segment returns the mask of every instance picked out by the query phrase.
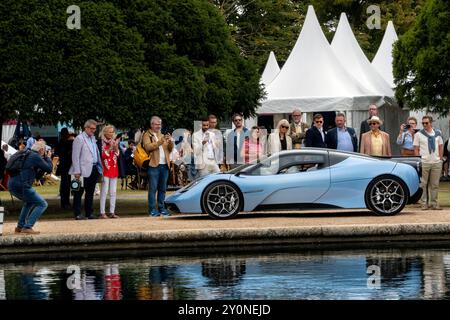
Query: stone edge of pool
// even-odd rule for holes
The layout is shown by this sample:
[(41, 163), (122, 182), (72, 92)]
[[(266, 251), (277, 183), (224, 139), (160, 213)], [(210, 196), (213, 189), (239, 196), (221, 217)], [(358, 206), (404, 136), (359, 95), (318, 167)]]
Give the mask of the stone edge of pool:
[(412, 224), (318, 226), (263, 228), (203, 229), (155, 231), (141, 232), (116, 232), (42, 235), (34, 236), (23, 235), (0, 237), (0, 260), (3, 261), (52, 255), (64, 255), (70, 257), (82, 256), (87, 254), (96, 255), (109, 255), (145, 252), (151, 254), (188, 253), (264, 250), (268, 248), (281, 248), (288, 245), (306, 249), (323, 248), (340, 248), (378, 246), (392, 246), (400, 244), (412, 246), (420, 246), (441, 243), (450, 243), (450, 223), (417, 223)]

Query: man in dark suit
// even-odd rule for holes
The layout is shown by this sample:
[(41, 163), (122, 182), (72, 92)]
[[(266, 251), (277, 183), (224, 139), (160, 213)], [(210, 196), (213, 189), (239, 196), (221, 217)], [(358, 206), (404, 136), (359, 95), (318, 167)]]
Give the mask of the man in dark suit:
[(306, 147), (308, 147), (327, 148), (326, 142), (326, 133), (324, 129), (323, 128), (323, 121), (324, 123), (323, 116), (320, 114), (316, 114), (313, 119), (314, 124), (311, 128), (306, 131), (305, 144)]
[(337, 150), (357, 152), (358, 144), (358, 140), (354, 129), (349, 127), (345, 126), (346, 119), (344, 113), (338, 113), (335, 118), (336, 127), (328, 131), (326, 137), (326, 143), (328, 148)]

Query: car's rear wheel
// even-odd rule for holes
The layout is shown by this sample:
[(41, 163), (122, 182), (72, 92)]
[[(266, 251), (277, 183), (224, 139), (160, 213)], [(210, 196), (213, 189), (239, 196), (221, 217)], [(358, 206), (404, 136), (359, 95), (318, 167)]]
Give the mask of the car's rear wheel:
[(421, 188), (419, 188), (414, 195), (410, 196), (408, 200), (408, 204), (414, 204), (418, 203), (421, 198), (421, 197), (423, 193), (423, 189)]
[(392, 176), (380, 176), (371, 181), (366, 190), (365, 197), (365, 201), (368, 208), (369, 209), (379, 215), (394, 215), (400, 212), (404, 208), (408, 201), (408, 190), (404, 182), (399, 178)]
[(205, 190), (202, 196), (202, 208), (210, 217), (217, 219), (225, 219), (230, 218), (238, 214), (242, 207), (243, 203), (243, 198), (239, 189), (232, 183), (225, 181), (220, 181), (210, 184)]

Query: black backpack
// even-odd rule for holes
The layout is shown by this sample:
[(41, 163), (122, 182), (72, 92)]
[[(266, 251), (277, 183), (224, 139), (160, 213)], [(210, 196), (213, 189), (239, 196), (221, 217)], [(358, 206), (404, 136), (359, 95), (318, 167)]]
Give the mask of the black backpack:
[(5, 170), (8, 174), (12, 177), (19, 175), (23, 168), (26, 159), (27, 159), (31, 152), (30, 150), (23, 150), (17, 152), (11, 156), (6, 165)]

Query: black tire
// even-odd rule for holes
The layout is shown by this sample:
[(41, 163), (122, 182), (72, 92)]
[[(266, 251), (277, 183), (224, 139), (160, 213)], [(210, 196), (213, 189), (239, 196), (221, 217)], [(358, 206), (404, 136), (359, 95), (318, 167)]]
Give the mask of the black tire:
[(243, 197), (236, 185), (227, 181), (217, 181), (208, 186), (204, 191), (201, 198), (201, 205), (203, 212), (205, 212), (211, 217), (215, 219), (228, 219), (233, 217), (240, 212), (243, 207)]
[(378, 215), (389, 216), (394, 215), (402, 211), (406, 204), (408, 203), (409, 193), (407, 186), (402, 180), (397, 177), (388, 175), (385, 175), (374, 178), (369, 184), (365, 193), (365, 200), (367, 208)]
[(409, 204), (414, 204), (418, 203), (423, 193), (423, 189), (419, 187), (419, 188), (413, 196), (410, 196), (408, 203)]

